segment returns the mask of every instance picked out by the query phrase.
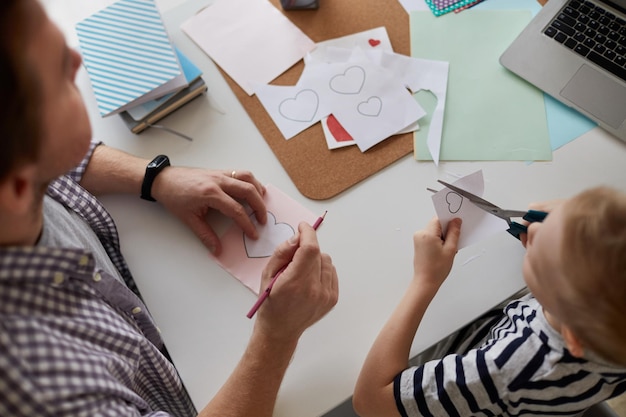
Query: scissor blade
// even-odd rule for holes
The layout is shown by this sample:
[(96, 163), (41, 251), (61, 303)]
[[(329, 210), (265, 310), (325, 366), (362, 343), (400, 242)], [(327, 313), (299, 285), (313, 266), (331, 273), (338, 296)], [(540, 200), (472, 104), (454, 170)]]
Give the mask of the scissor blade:
[(496, 214), (493, 209), (499, 210), (499, 207), (490, 202), (479, 197), (474, 194), (453, 185), (440, 180), (437, 181), (451, 190), (468, 199), (473, 203), (485, 210)]
[(516, 210), (512, 210), (498, 209), (501, 217), (503, 216), (509, 218), (523, 217), (528, 214), (528, 211), (524, 210), (525, 211)]

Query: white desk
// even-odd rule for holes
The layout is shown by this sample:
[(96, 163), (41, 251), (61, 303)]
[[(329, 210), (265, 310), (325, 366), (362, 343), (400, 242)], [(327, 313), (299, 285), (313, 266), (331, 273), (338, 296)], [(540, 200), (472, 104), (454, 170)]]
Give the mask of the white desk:
[[(165, 152), (175, 164), (226, 169), (250, 169), (263, 182), (272, 183), (316, 213), (328, 210), (328, 215), (318, 234), (323, 250), (332, 255), (340, 280), (340, 300), (334, 311), (304, 334), (280, 391), (275, 416), (311, 417), (323, 414), (351, 395), (358, 372), (373, 340), (403, 293), (412, 273), (412, 232), (423, 227), (435, 213), (426, 187), (436, 186), (436, 181), (483, 170), (486, 183), (485, 197), (509, 208), (523, 208), (532, 201), (571, 196), (582, 189), (603, 183), (626, 191), (626, 145), (597, 128), (554, 153), (554, 161), (542, 163), (508, 162), (467, 162), (417, 163), (410, 155), (329, 201), (311, 201), (299, 193), (213, 64), (180, 30), (178, 25), (194, 12), (180, 0), (157, 0), (168, 20), (173, 41), (204, 70), (210, 98), (199, 98), (166, 119), (165, 125), (193, 136), (193, 143), (154, 129), (137, 136), (131, 134), (118, 117), (100, 119), (84, 70), (77, 79), (91, 113), (95, 136), (106, 143), (147, 158)], [(202, 408), (223, 384), (242, 354), (254, 323), (244, 316), (256, 299), (252, 293), (207, 257), (207, 251), (191, 232), (157, 205), (132, 197), (109, 196), (102, 199), (118, 223), (122, 247), (139, 287), (162, 330), (164, 339), (197, 408)], [(412, 349), (413, 355), (475, 317), (522, 287), (521, 265), (524, 252), (519, 242), (505, 233), (459, 252), (452, 272), (426, 314)], [(80, 0), (46, 0), (47, 7), (66, 25), (81, 17)], [(209, 221), (222, 231), (228, 221), (216, 214)]]

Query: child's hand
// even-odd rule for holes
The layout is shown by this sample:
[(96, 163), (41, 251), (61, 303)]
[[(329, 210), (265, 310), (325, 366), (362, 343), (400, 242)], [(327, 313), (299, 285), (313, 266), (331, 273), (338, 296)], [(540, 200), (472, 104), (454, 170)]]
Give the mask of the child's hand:
[[(559, 206), (564, 203), (565, 199), (556, 199), (554, 200), (550, 200), (542, 202), (537, 202), (529, 204), (529, 209), (541, 211), (549, 213)], [(520, 240), (523, 246), (526, 247), (527, 239), (527, 233), (520, 233)], [(526, 226), (528, 226), (528, 222), (522, 219), (521, 223)]]
[(461, 225), (461, 219), (454, 219), (449, 222), (446, 236), (442, 237), (442, 231), (440, 221), (435, 217), (429, 223), (425, 229), (415, 233), (413, 238), (414, 242), (414, 279), (422, 282), (420, 283), (440, 286), (450, 272), (457, 251)]

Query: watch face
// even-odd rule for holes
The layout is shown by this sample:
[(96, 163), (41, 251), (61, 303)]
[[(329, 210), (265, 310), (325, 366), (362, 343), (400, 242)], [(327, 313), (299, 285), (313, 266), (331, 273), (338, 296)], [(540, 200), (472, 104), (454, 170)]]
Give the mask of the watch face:
[(148, 164), (148, 168), (153, 168), (158, 167), (168, 162), (168, 158), (167, 157), (163, 155), (160, 155), (158, 156)]

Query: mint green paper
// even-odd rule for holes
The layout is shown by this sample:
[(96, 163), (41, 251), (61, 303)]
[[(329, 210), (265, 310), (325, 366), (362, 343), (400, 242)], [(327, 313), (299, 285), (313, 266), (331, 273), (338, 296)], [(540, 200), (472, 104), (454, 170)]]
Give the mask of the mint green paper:
[[(412, 57), (446, 61), (450, 63), (440, 160), (551, 160), (552, 156), (543, 93), (500, 65), (499, 56), (530, 21), (531, 13), (525, 10), (516, 11), (470, 10), (457, 14), (452, 14), (436, 17), (427, 11), (413, 11), (410, 16), (411, 52)], [(432, 160), (426, 144), (428, 130), (422, 127), (415, 134), (414, 148), (416, 160)]]

